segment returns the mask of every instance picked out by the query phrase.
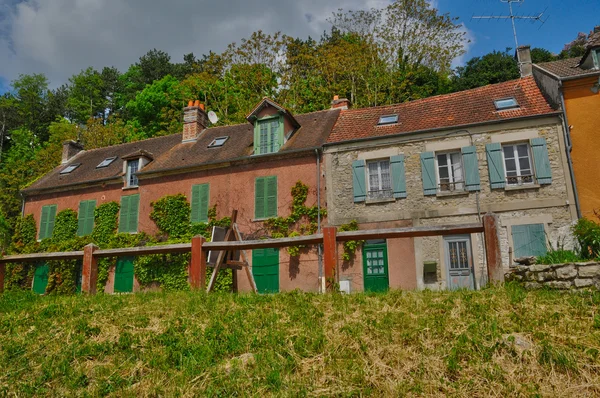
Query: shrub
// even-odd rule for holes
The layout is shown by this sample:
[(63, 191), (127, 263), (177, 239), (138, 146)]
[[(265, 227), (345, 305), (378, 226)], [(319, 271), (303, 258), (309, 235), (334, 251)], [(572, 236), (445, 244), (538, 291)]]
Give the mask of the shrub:
[(573, 227), (573, 233), (579, 244), (581, 251), (580, 256), (585, 259), (593, 259), (600, 256), (600, 225), (593, 221), (582, 217)]

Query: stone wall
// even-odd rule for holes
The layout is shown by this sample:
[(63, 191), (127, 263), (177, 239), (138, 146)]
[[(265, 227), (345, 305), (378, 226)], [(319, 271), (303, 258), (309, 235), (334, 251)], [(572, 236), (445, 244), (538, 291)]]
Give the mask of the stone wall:
[(505, 276), (506, 281), (517, 281), (523, 284), (527, 288), (534, 289), (546, 286), (547, 287), (566, 290), (571, 289), (588, 288), (592, 287), (600, 289), (600, 263), (594, 262), (589, 262), (585, 263), (573, 263), (549, 265), (539, 264), (528, 266), (522, 265), (512, 268)]

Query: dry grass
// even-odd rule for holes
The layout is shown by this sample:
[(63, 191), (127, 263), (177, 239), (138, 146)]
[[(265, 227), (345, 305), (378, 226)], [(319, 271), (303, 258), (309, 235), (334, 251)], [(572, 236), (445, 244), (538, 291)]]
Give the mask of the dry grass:
[(6, 294), (0, 298), (0, 395), (83, 396), (411, 396), (600, 396), (600, 317), (597, 313), (600, 293), (525, 292), (513, 284), (477, 292), (394, 292), (378, 295), (318, 295), (295, 293), (266, 296), (189, 293), (149, 294), (85, 297), (38, 297), (28, 294)]

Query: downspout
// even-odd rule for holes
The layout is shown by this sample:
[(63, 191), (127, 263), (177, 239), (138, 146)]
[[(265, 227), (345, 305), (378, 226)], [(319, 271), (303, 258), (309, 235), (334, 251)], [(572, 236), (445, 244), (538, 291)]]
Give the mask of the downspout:
[(19, 190), (20, 197), (21, 195), (22, 201), (21, 216), (24, 217), (25, 215), (25, 198), (24, 194), (20, 191)]
[(579, 199), (573, 167), (571, 153), (572, 149), (572, 145), (570, 132), (564, 99), (563, 86), (562, 81), (559, 81), (560, 87), (560, 95), (562, 111), (562, 117), (566, 148), (566, 152), (571, 180), (573, 188), (576, 208), (577, 216), (578, 218), (582, 218)]
[[(316, 167), (317, 189), (317, 201), (318, 215), (317, 220), (318, 222), (317, 227), (318, 225), (317, 233), (321, 233), (321, 215), (320, 194), (320, 190), (321, 186), (320, 182), (321, 178), (320, 165), (320, 157), (319, 150), (315, 147), (316, 161)], [(319, 292), (324, 293), (323, 288), (322, 290), (323, 284), (322, 282), (323, 278), (323, 267), (322, 248), (322, 244), (317, 245), (318, 253), (318, 272)]]

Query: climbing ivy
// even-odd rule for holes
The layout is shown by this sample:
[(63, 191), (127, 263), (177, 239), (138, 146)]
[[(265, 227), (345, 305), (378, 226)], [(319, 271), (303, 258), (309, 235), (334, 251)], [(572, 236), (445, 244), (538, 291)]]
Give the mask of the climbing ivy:
[(166, 196), (156, 201), (151, 203), (153, 209), (150, 215), (150, 219), (154, 221), (161, 233), (166, 235), (170, 238), (179, 238), (188, 234), (190, 230), (190, 225), (191, 207), (185, 195), (181, 194)]
[[(358, 241), (348, 241), (344, 242), (344, 251), (342, 255), (343, 260), (350, 261), (354, 256), (357, 248), (364, 244), (364, 240), (360, 240)], [(358, 224), (356, 220), (352, 220), (350, 223), (344, 224), (339, 227), (339, 232), (350, 231), (355, 231), (359, 229)]]
[(59, 212), (56, 216), (54, 227), (51, 239), (55, 242), (60, 242), (68, 240), (75, 238), (77, 233), (78, 227), (78, 215), (74, 210), (70, 209), (66, 209)]
[(93, 242), (94, 242), (101, 247), (107, 244), (114, 235), (118, 225), (118, 217), (120, 206), (118, 203), (113, 201), (105, 203), (95, 208), (94, 213), (94, 227), (91, 235)]

